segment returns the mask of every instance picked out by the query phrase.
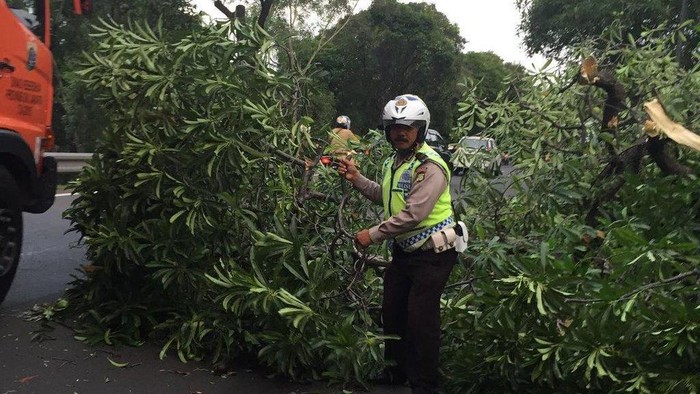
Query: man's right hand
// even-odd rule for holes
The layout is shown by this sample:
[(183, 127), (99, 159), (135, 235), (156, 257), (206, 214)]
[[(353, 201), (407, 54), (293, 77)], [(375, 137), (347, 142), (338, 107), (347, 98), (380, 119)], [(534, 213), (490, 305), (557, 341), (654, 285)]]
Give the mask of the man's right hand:
[(361, 174), (357, 168), (354, 161), (355, 160), (341, 159), (339, 161), (338, 171), (342, 177), (351, 182), (354, 182)]

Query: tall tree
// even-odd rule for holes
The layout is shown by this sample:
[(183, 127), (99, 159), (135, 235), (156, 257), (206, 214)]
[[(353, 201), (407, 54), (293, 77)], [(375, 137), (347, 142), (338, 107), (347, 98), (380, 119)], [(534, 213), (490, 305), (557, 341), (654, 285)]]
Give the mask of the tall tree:
[(476, 91), (477, 95), (487, 100), (493, 100), (497, 97), (498, 93), (504, 90), (507, 77), (514, 74), (521, 75), (524, 71), (522, 67), (516, 64), (504, 62), (499, 56), (492, 52), (470, 52), (462, 54), (463, 70), (464, 77), (469, 78), (479, 84)]
[[(552, 56), (561, 55), (570, 46), (598, 36), (617, 19), (623, 27), (623, 33), (638, 37), (643, 30), (664, 23), (670, 28), (676, 27), (685, 21), (685, 15), (698, 15), (700, 11), (700, 0), (644, 0), (638, 1), (616, 0), (591, 0), (584, 3), (565, 0), (517, 0), (517, 4), (522, 14), (522, 20), (520, 28), (524, 35), (524, 41), (529, 53), (541, 53)], [(689, 26), (682, 31), (687, 39), (681, 62), (687, 66), (692, 60), (691, 54), (700, 42), (700, 35), (695, 27)]]
[(376, 0), (368, 10), (358, 13), (337, 36), (330, 47), (319, 56), (319, 65), (326, 73), (324, 79), (336, 99), (336, 111), (351, 116), (356, 129), (363, 131), (377, 126), (379, 113), (384, 103), (398, 94), (413, 93), (423, 97), (431, 110), (433, 126), (443, 132), (449, 132), (453, 123), (453, 109), (458, 99), (458, 82), (460, 74), (460, 52), (464, 43), (457, 26), (449, 22), (445, 15), (437, 11), (434, 5), (422, 3), (401, 4), (394, 0)]
[[(237, 7), (243, 6), (248, 7), (250, 15), (257, 15), (258, 24), (274, 37), (278, 48), (276, 56), (269, 60), (277, 62), (277, 66), (291, 72), (295, 93), (288, 104), (291, 109), (292, 122), (298, 120), (303, 113), (324, 121), (334, 116), (333, 104), (334, 99), (331, 93), (316, 78), (318, 69), (313, 65), (317, 56), (347, 24), (358, 4), (359, 0), (244, 0), (237, 3)], [(231, 13), (222, 2), (216, 1), (217, 7), (230, 17)], [(232, 5), (234, 1), (229, 0), (227, 4)]]

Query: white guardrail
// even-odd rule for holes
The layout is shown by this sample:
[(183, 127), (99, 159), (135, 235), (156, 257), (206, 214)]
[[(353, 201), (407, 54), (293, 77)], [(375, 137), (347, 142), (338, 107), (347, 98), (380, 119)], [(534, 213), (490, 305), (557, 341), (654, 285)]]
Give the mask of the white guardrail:
[(50, 152), (46, 152), (44, 156), (56, 158), (57, 164), (57, 169), (58, 173), (76, 173), (81, 171), (84, 166), (86, 161), (93, 157), (93, 153), (70, 153)]

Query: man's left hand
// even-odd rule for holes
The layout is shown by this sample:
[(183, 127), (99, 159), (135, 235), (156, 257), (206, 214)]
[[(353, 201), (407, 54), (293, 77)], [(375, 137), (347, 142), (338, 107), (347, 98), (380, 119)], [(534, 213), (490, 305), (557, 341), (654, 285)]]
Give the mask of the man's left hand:
[(364, 229), (356, 233), (355, 237), (355, 241), (359, 246), (363, 247), (367, 247), (372, 244), (372, 241), (369, 234), (369, 230), (368, 229)]

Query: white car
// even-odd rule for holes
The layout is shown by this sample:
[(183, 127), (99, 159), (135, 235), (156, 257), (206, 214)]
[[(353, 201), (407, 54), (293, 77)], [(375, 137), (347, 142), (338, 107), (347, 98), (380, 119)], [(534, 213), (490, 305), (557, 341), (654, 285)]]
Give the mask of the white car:
[(495, 139), (491, 138), (475, 136), (467, 136), (462, 138), (455, 144), (450, 144), (449, 149), (452, 152), (451, 159), (454, 168), (453, 173), (457, 175), (462, 175), (469, 169), (475, 169), (495, 175), (500, 174), (502, 162), (507, 161), (507, 155), (500, 153), (497, 148)]

